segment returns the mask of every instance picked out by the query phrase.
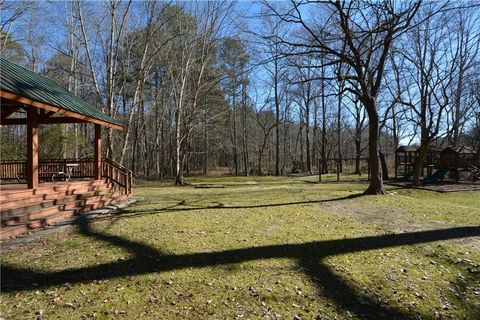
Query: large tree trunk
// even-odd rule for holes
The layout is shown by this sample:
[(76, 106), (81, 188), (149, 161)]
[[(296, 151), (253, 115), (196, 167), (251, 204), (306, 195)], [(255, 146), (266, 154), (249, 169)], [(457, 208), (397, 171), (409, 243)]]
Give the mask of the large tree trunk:
[(380, 164), (378, 150), (379, 124), (379, 118), (374, 99), (372, 97), (371, 99), (367, 99), (364, 102), (369, 118), (369, 144), (368, 148), (369, 152), (369, 163), (371, 176), (370, 177), (370, 183), (367, 189), (363, 194), (372, 195), (382, 195), (387, 193), (384, 187), (382, 177), (382, 173), (380, 169)]
[(379, 157), (381, 165), (382, 173), (382, 178), (386, 180), (388, 180), (389, 179), (388, 170), (385, 157), (384, 155), (380, 150), (379, 152)]
[[(177, 172), (175, 184), (177, 186), (185, 186), (184, 173), (183, 166), (184, 168), (185, 155), (184, 155), (182, 156), (181, 156), (177, 163)], [(180, 171), (179, 169), (180, 167)]]

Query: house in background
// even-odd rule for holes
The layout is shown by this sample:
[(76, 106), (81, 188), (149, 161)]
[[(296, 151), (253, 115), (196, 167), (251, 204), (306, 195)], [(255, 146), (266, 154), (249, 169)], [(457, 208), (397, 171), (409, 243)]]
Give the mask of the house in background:
[[(124, 199), (131, 195), (132, 185), (132, 172), (110, 159), (102, 158), (101, 128), (106, 127), (122, 130), (121, 124), (110, 118), (99, 110), (71, 93), (55, 82), (43, 76), (2, 58), (0, 62), (0, 86), (1, 126), (19, 125), (26, 126), (27, 156), (25, 161), (0, 161), (0, 178), (2, 182), (0, 188), (1, 240), (6, 239), (26, 233), (33, 229), (44, 227), (72, 217), (79, 213), (109, 205)], [(39, 159), (39, 125), (66, 124), (69, 123), (90, 123), (94, 132), (94, 157), (89, 159)]]

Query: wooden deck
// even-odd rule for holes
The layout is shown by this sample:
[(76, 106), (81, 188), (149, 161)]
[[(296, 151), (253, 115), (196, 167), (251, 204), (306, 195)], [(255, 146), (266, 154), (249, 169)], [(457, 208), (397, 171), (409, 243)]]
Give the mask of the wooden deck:
[(12, 182), (4, 183), (0, 183), (0, 199), (2, 199), (10, 194), (17, 193), (23, 191), (29, 191), (33, 194), (37, 193), (41, 191), (50, 190), (52, 191), (58, 189), (73, 189), (78, 186), (93, 185), (99, 181), (104, 181), (100, 180), (88, 179), (90, 180), (77, 181), (73, 181), (65, 182), (67, 181), (53, 182), (44, 182), (40, 183), (38, 187), (34, 189), (28, 189), (26, 183), (18, 183)]
[(54, 182), (41, 183), (36, 189), (28, 189), (26, 184), (10, 183), (0, 185), (0, 210), (1, 224), (0, 239), (5, 240), (70, 219), (80, 213), (100, 208), (124, 200), (129, 197), (117, 185), (101, 180), (84, 180), (86, 181)]

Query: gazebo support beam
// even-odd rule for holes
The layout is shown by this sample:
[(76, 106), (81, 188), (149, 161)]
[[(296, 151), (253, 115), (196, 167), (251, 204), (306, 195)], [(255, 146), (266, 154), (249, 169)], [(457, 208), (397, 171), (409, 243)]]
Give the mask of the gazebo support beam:
[(27, 186), (30, 190), (38, 187), (39, 180), (38, 173), (38, 128), (37, 109), (33, 107), (27, 108), (27, 151), (26, 174)]
[(100, 180), (101, 180), (102, 176), (102, 151), (101, 130), (101, 125), (97, 124), (95, 124), (94, 145), (94, 153), (95, 167), (94, 171), (95, 179)]
[(67, 116), (85, 120), (85, 121), (94, 123), (120, 130), (124, 130), (122, 126), (93, 118), (83, 114), (76, 113), (72, 111), (66, 110), (59, 107), (38, 101), (32, 99), (27, 97), (21, 96), (17, 94), (5, 91), (0, 89), (0, 98), (17, 102), (20, 105), (25, 105), (33, 107), (40, 109), (45, 109), (46, 111), (50, 111)]
[[(81, 119), (70, 117), (54, 117), (38, 116), (37, 119), (38, 124), (57, 124), (80, 123), (87, 123), (87, 121)], [(0, 121), (0, 125), (23, 125), (27, 124), (28, 120), (25, 118), (10, 118), (2, 117)]]

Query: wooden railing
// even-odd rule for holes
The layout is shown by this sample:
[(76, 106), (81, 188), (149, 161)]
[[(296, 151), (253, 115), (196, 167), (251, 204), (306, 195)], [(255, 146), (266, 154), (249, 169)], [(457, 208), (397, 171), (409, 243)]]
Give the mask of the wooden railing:
[(62, 159), (58, 160), (43, 160), (39, 161), (39, 173), (46, 172), (68, 172), (67, 165), (75, 165), (70, 169), (71, 173), (70, 178), (74, 179), (95, 178), (95, 161), (92, 159)]
[[(75, 165), (70, 167), (71, 173), (69, 177), (72, 179), (94, 178), (95, 163), (93, 159), (45, 159), (39, 161), (39, 166), (38, 170), (40, 179), (51, 180), (53, 174), (60, 172), (68, 172), (68, 165)], [(26, 161), (10, 160), (2, 160), (0, 163), (0, 179), (5, 180), (21, 180), (25, 177), (26, 167)]]
[(133, 172), (125, 167), (110, 159), (107, 158), (103, 160), (103, 172), (102, 176), (106, 178), (107, 180), (116, 184), (120, 187), (123, 188), (124, 194), (130, 195), (132, 190), (133, 182)]
[[(95, 161), (92, 159), (50, 159), (39, 161), (39, 179), (52, 181), (52, 176), (61, 172), (68, 173), (70, 168), (69, 179), (76, 179), (95, 178)], [(112, 160), (107, 158), (102, 160), (102, 177), (108, 181), (115, 184), (122, 189), (125, 194), (130, 195), (132, 190), (133, 180), (133, 172)], [(15, 180), (24, 181), (26, 164), (26, 161), (8, 160), (2, 160), (0, 163), (0, 180)]]
[(1, 161), (0, 162), (0, 179), (4, 180), (15, 179), (24, 175), (26, 162), (25, 161), (11, 160), (3, 160)]

